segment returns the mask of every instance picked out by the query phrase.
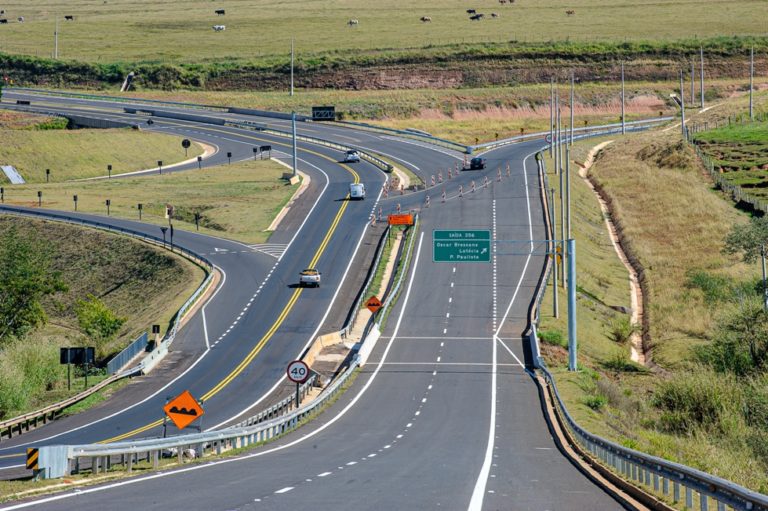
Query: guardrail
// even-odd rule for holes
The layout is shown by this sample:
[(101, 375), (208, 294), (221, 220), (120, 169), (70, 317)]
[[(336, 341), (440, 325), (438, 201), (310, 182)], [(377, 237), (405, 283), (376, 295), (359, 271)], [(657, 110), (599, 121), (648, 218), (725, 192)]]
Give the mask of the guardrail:
[(145, 351), (148, 343), (148, 335), (146, 331), (110, 360), (107, 365), (107, 372), (110, 374), (115, 374), (123, 368), (137, 355), (143, 351)]
[(358, 292), (358, 296), (346, 321), (339, 333), (342, 338), (346, 338), (349, 334), (350, 330), (353, 326), (360, 310), (367, 291), (376, 273), (376, 271), (384, 251), (383, 248), (391, 227), (388, 225), (379, 240), (376, 251), (376, 256), (373, 263), (369, 268), (368, 274), (365, 283)]
[(98, 444), (63, 446), (43, 446), (39, 448), (39, 458), (40, 476), (47, 479), (62, 477), (80, 469), (80, 459), (90, 459), (92, 473), (98, 473), (101, 466), (104, 470), (111, 465), (111, 457), (120, 456), (122, 461), (127, 459), (127, 470), (131, 472), (134, 460), (145, 459), (153, 462), (155, 468), (159, 468), (159, 461), (164, 451), (176, 451), (179, 462), (183, 461), (184, 452), (194, 448), (194, 456), (199, 457), (210, 451), (220, 454), (225, 450), (232, 448), (241, 448), (253, 444), (265, 442), (275, 438), (298, 426), (300, 422), (309, 417), (336, 396), (358, 367), (358, 358), (355, 357), (348, 368), (321, 393), (319, 397), (287, 414), (278, 418), (248, 425), (248, 421), (255, 421), (258, 415), (241, 423), (246, 425), (216, 431), (194, 434), (107, 444)]
[[(489, 150), (507, 145), (549, 136), (551, 132), (547, 131), (520, 135), (492, 142), (469, 146), (470, 154), (477, 150)], [(574, 128), (574, 140), (578, 138), (583, 138), (587, 135), (602, 134), (605, 130), (609, 130), (613, 133), (621, 130), (622, 123), (613, 123), (604, 125)], [(641, 126), (645, 129), (650, 127), (668, 122), (676, 118), (668, 116), (656, 118), (626, 122), (624, 126), (626, 131), (637, 131), (637, 128)], [(570, 136), (563, 136), (561, 140), (567, 140)], [(564, 131), (569, 132), (569, 130)]]
[[(355, 150), (360, 154), (360, 158), (374, 165), (386, 173), (392, 172), (393, 166), (385, 161), (366, 152), (350, 146), (322, 139), (297, 134), (296, 139), (302, 141), (335, 149), (342, 151)], [(252, 123), (235, 121), (227, 121), (225, 125), (253, 130), (282, 137), (290, 138), (293, 136), (291, 132), (283, 131), (272, 128), (263, 128)]]
[(129, 102), (177, 106), (186, 108), (229, 111), (229, 107), (225, 106), (199, 104), (178, 102), (163, 100), (144, 99), (138, 98), (100, 95), (52, 90), (39, 89), (19, 87), (5, 87), (6, 93), (13, 92), (22, 92), (45, 95), (97, 100), (126, 103)]
[[(167, 352), (168, 348), (174, 340), (180, 324), (185, 315), (208, 288), (213, 281), (213, 264), (203, 256), (178, 246), (174, 247), (184, 256), (207, 268), (208, 274), (205, 280), (179, 310), (174, 317), (173, 327), (166, 334), (162, 342), (136, 366), (120, 372), (104, 380), (93, 387), (68, 399), (24, 415), (0, 422), (0, 440), (5, 431), (10, 439), (15, 429), (20, 434), (36, 427), (40, 420), (44, 424), (51, 420), (64, 409), (78, 402), (118, 379), (143, 372), (148, 372)], [(162, 239), (137, 231), (83, 218), (76, 218), (52, 211), (42, 211), (25, 209), (6, 205), (0, 205), (0, 212), (4, 213), (56, 221), (95, 228), (130, 236), (153, 244), (166, 246)]]
[(5, 435), (9, 439), (22, 434), (38, 427), (39, 424), (46, 424), (50, 421), (54, 420), (64, 409), (75, 404), (112, 383), (122, 378), (131, 375), (127, 372), (114, 375), (107, 378), (95, 385), (63, 401), (56, 403), (35, 411), (0, 422), (0, 441)]
[(471, 153), (470, 146), (465, 145), (457, 142), (429, 135), (408, 130), (403, 130), (379, 126), (361, 122), (351, 121), (335, 121), (336, 124), (347, 126), (352, 126), (356, 128), (387, 133), (393, 133), (408, 138), (425, 141), (431, 144), (445, 147), (469, 154)]
[[(555, 379), (539, 356), (538, 341), (536, 332), (542, 299), (552, 273), (552, 266), (547, 257), (547, 265), (532, 314), (530, 338), (536, 368), (542, 372), (552, 395), (556, 414), (560, 423), (569, 434), (594, 460), (612, 473), (647, 492), (652, 492), (675, 503), (684, 503), (685, 509), (693, 509), (696, 499), (701, 510), (708, 510), (709, 500), (713, 500), (719, 510), (725, 510), (726, 506), (736, 510), (768, 510), (768, 496), (755, 492), (729, 481), (693, 468), (631, 449), (591, 433), (581, 427), (570, 414), (558, 391)], [(549, 190), (543, 158), (539, 170), (543, 175), (544, 190)], [(549, 240), (555, 239), (551, 224), (546, 220)]]

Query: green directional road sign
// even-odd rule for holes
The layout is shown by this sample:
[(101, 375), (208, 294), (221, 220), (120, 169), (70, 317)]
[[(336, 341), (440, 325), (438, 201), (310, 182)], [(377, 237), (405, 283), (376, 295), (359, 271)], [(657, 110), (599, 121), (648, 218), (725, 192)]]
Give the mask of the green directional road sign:
[(434, 230), (433, 235), (433, 261), (454, 263), (461, 262), (490, 262), (491, 244), (490, 230)]

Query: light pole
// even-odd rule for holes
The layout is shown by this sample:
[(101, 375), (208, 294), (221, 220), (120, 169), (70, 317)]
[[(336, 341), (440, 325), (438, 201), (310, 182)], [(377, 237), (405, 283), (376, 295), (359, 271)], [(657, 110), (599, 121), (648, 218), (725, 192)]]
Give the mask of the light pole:
[(569, 371), (577, 371), (577, 359), (576, 306), (576, 287), (575, 283), (576, 273), (576, 266), (575, 239), (567, 239), (568, 267), (568, 312), (569, 362)]
[(750, 79), (749, 102), (749, 113), (750, 121), (754, 121), (753, 100), (753, 94), (754, 86), (753, 88), (754, 70), (754, 46), (752, 46), (750, 54)]
[(703, 45), (700, 49), (700, 86), (701, 106), (702, 111), (705, 105), (704, 98), (704, 66)]
[(626, 134), (625, 123), (625, 78), (624, 67), (624, 63), (622, 60), (621, 67), (621, 124), (622, 134)]
[(684, 139), (686, 135), (685, 120), (685, 103), (684, 99), (683, 78), (683, 72), (681, 68), (680, 73), (680, 97), (681, 119), (681, 132)]
[(291, 50), (290, 83), (290, 96), (294, 96), (294, 39), (292, 36), (291, 41)]
[(293, 164), (293, 177), (297, 176), (297, 153), (296, 130), (296, 116), (295, 112), (292, 112), (292, 136), (293, 146), (292, 150)]
[(571, 80), (570, 103), (570, 141), (569, 146), (573, 146), (574, 134), (574, 100), (575, 92), (574, 77), (574, 73), (575, 72), (571, 71)]

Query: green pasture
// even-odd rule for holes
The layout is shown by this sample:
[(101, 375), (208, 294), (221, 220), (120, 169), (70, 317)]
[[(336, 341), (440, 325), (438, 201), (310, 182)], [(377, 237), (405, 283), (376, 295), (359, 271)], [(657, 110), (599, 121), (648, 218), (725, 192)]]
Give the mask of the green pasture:
[[(286, 63), (293, 37), (300, 60), (316, 54), (389, 53), (398, 49), (416, 49), (484, 43), (574, 41), (595, 43), (602, 41), (656, 41), (738, 35), (765, 35), (768, 4), (760, 0), (632, 0), (572, 0), (568, 2), (521, 0), (503, 5), (491, 0), (470, 4), (453, 1), (424, 0), (416, 6), (404, 0), (384, 0), (374, 3), (364, 0), (329, 0), (277, 2), (273, 0), (228, 0), (223, 2), (170, 0), (159, 2), (152, 0), (12, 0), (3, 3), (9, 23), (0, 27), (0, 51), (50, 58), (54, 50), (54, 32), (58, 18), (58, 58), (104, 63), (120, 61), (210, 63), (229, 61), (279, 60)], [(466, 11), (470, 6), (487, 15), (482, 21), (470, 21)], [(215, 32), (212, 25), (226, 25), (226, 31)], [(360, 21), (355, 27), (346, 24), (351, 18)], [(215, 9), (225, 9), (225, 16), (216, 16)], [(430, 16), (431, 23), (420, 22), (421, 16)], [(64, 21), (65, 14), (75, 17), (73, 21)], [(15, 21), (24, 16), (23, 24)]]

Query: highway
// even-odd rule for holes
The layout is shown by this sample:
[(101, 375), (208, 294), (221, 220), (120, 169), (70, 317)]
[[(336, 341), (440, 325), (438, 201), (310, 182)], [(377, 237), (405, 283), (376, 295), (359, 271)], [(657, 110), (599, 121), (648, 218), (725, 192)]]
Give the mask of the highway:
[[(291, 509), (308, 504), (317, 509), (619, 509), (621, 505), (593, 483), (557, 449), (544, 418), (536, 384), (526, 369), (531, 361), (522, 337), (546, 256), (530, 241), (545, 239), (537, 168), (532, 156), (542, 143), (535, 141), (490, 151), (486, 172), (468, 172), (434, 189), (380, 200), (385, 213), (400, 207), (420, 211), (421, 227), (405, 289), (368, 364), (344, 396), (311, 423), (277, 441), (239, 456), (46, 497), (2, 508), (70, 509), (74, 506), (111, 509)], [(201, 395), (232, 372), (238, 362), (248, 356), (297, 292), (287, 286), (315, 254), (327, 280), (319, 290), (305, 290), (247, 369), (207, 402), (212, 411), (211, 424), (249, 406), (279, 379), (286, 363), (312, 338), (343, 279), (343, 270), (368, 219), (374, 200), (355, 203), (339, 201), (350, 178), (347, 170), (306, 150), (326, 154), (318, 147), (301, 145), (302, 156), (316, 188), (303, 200), (317, 204), (302, 229), (275, 233), (278, 240), (295, 239), (277, 265), (263, 254), (227, 241), (177, 231), (177, 241), (190, 249), (216, 254), (215, 247), (229, 251), (213, 260), (232, 277), (204, 309), (210, 340), (217, 339), (253, 296), (254, 303), (215, 349), (201, 345), (202, 319), (200, 313), (185, 327), (182, 348), (206, 355), (170, 388), (189, 388)], [(315, 136), (386, 153), (427, 179), (435, 170), (451, 168), (462, 156), (443, 148), (428, 148), (391, 137), (314, 124), (300, 130), (315, 130)], [(435, 263), (432, 259), (432, 231), (436, 229), (489, 229), (495, 241), (490, 263)], [(157, 418), (166, 390), (136, 408), (75, 432), (64, 432), (54, 443), (103, 440)], [(22, 444), (80, 422), (86, 424), (93, 410), (20, 437)], [(380, 189), (384, 176), (371, 168), (364, 173), (370, 199)], [(175, 128), (158, 121), (154, 128), (202, 133), (211, 127), (189, 124)], [(69, 108), (99, 108), (99, 104), (55, 98), (56, 102)], [(249, 135), (238, 129), (215, 127), (233, 141)], [(320, 190), (322, 171), (328, 176), (327, 188)], [(270, 272), (262, 294), (252, 296)], [(318, 249), (329, 232), (329, 242), (321, 254)], [(497, 167), (511, 166), (498, 180)], [(158, 434), (156, 425), (140, 435)], [(363, 165), (354, 167), (363, 176)]]

